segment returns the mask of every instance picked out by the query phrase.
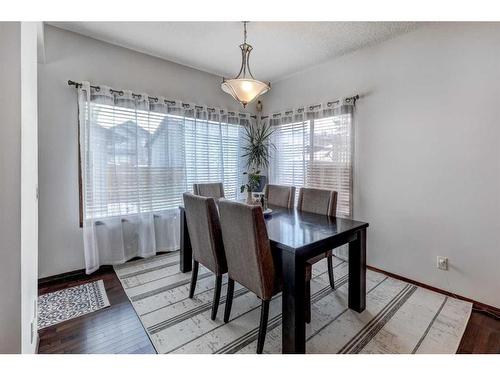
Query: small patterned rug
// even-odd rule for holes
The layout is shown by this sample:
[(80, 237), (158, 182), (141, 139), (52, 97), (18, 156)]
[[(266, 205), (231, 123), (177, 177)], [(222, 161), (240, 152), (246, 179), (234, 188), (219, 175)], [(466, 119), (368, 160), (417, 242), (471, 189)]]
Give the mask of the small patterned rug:
[(45, 294), (38, 297), (38, 307), (39, 311), (38, 324), (39, 329), (41, 329), (102, 309), (110, 305), (104, 286), (103, 280), (96, 281), (64, 289), (54, 292)]
[[(450, 354), (456, 352), (468, 321), (472, 304), (367, 270), (367, 288), (366, 309), (361, 315), (347, 308), (348, 262), (334, 257), (335, 290), (330, 289), (325, 261), (314, 264), (311, 286), (312, 310), (312, 322), (306, 326), (307, 341), (306, 346), (307, 353), (436, 353)], [(115, 271), (158, 353), (255, 353), (260, 313), (260, 300), (252, 293), (236, 283), (231, 320), (226, 324), (222, 321), (226, 292), (227, 278), (224, 278), (219, 311), (215, 322), (210, 319), (214, 282), (213, 274), (201, 266), (194, 299), (188, 298), (191, 273), (180, 273), (179, 268), (179, 253), (171, 253), (115, 266)], [(271, 300), (267, 338), (264, 347), (264, 353), (281, 353), (281, 293)]]

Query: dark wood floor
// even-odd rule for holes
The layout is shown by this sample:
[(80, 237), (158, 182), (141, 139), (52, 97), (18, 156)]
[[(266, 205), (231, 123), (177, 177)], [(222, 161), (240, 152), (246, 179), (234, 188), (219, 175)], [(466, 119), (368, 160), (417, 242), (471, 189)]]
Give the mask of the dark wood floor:
[[(39, 290), (39, 294), (43, 294), (94, 280), (103, 279), (111, 306), (98, 311), (39, 331), (40, 340), (39, 347), (39, 353), (156, 353), (119, 281), (113, 270), (109, 268), (97, 272), (90, 276), (83, 276), (70, 281), (56, 281), (49, 284), (44, 284)], [(473, 311), (462, 340), (457, 353), (500, 353), (500, 320), (480, 312)]]
[(91, 281), (103, 279), (110, 304), (110, 307), (43, 329), (39, 331), (39, 353), (156, 353), (141, 323), (123, 289), (119, 280), (113, 270), (108, 268), (98, 271), (90, 276), (83, 276), (71, 281), (58, 281), (43, 285), (39, 290), (39, 295)]
[(457, 352), (463, 354), (500, 354), (500, 319), (491, 316), (481, 312), (473, 311), (465, 332)]

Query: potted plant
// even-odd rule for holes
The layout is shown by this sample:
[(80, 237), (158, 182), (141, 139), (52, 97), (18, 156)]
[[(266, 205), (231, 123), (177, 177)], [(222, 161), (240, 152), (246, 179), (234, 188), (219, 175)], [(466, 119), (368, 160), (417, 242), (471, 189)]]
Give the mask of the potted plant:
[(260, 174), (260, 170), (252, 169), (252, 171), (250, 172), (243, 172), (244, 175), (247, 175), (247, 183), (241, 186), (241, 193), (242, 193), (246, 190), (247, 192), (246, 203), (250, 204), (251, 202), (252, 204), (252, 192), (256, 191), (257, 189), (260, 185), (260, 181), (261, 177)]
[(247, 175), (247, 183), (241, 186), (241, 192), (247, 191), (247, 203), (252, 203), (252, 192), (256, 191), (260, 185), (261, 179), (261, 168), (268, 168), (269, 164), (271, 150), (275, 150), (276, 146), (271, 141), (271, 137), (274, 131), (271, 125), (265, 123), (260, 126), (258, 125), (251, 125), (244, 127), (244, 140), (243, 153), (242, 157), (246, 159), (246, 165), (247, 171), (242, 174)]

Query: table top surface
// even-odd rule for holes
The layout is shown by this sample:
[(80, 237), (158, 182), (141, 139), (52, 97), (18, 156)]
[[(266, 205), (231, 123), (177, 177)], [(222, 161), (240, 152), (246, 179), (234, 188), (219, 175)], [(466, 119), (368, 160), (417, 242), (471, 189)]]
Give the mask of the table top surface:
[[(294, 252), (300, 250), (317, 246), (322, 242), (343, 235), (347, 235), (368, 227), (368, 223), (345, 218), (335, 217), (330, 217), (325, 215), (303, 212), (296, 209), (289, 209), (277, 206), (268, 205), (273, 210), (271, 214), (265, 216), (267, 230), (269, 238), (272, 244), (280, 249)], [(181, 204), (180, 208), (184, 208)]]
[(270, 215), (266, 215), (266, 225), (270, 241), (284, 250), (294, 251), (301, 248), (314, 246), (315, 244), (333, 237), (345, 234), (354, 233), (359, 230), (368, 227), (368, 223), (345, 218), (331, 217), (324, 215), (303, 212), (296, 209), (288, 209), (281, 207), (273, 206), (269, 206), (273, 211)]

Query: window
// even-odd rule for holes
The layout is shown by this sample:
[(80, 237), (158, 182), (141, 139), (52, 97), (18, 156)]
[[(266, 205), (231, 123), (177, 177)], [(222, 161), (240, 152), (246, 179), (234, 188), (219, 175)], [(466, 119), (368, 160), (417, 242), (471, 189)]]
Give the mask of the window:
[(310, 145), (310, 121), (305, 121), (280, 125), (276, 129), (273, 136), (273, 141), (276, 146), (277, 150), (271, 164), (272, 182), (285, 185), (302, 186), (306, 186), (306, 165), (309, 159), (308, 152)]
[(182, 193), (192, 190), (192, 184), (196, 182), (223, 182), (226, 196), (230, 198), (236, 198), (239, 184), (240, 140), (240, 125), (198, 119), (133, 108), (91, 102), (82, 109), (88, 112), (90, 104), (90, 116), (84, 115), (91, 122), (87, 126), (86, 142), (92, 146), (87, 148), (87, 166), (82, 165), (81, 170), (85, 171), (86, 195), (81, 208), (81, 219), (102, 218), (176, 209), (182, 202)]
[(338, 191), (337, 216), (350, 216), (352, 212), (352, 145), (351, 123), (352, 115), (348, 113), (317, 119), (313, 119), (301, 122), (277, 124), (273, 139), (277, 149), (270, 164), (270, 178), (271, 182), (280, 184), (293, 185), (297, 187), (310, 187), (332, 189)]
[(237, 199), (240, 179), (239, 162), (240, 164), (240, 126), (226, 123), (219, 123), (208, 121), (201, 121), (193, 119), (186, 119), (185, 126), (185, 153), (187, 180), (187, 188), (191, 191), (193, 184), (198, 182), (223, 182), (224, 186), (224, 191), (226, 198), (233, 199)]

